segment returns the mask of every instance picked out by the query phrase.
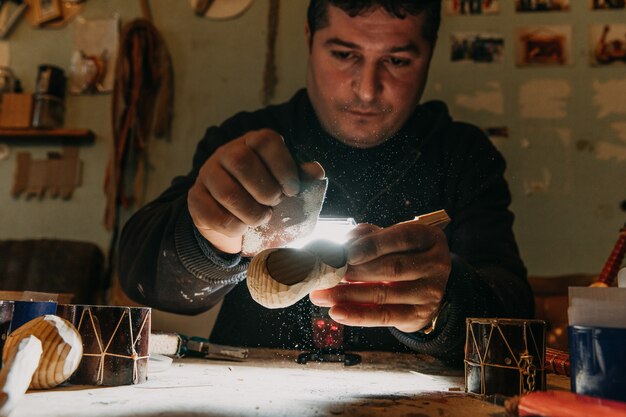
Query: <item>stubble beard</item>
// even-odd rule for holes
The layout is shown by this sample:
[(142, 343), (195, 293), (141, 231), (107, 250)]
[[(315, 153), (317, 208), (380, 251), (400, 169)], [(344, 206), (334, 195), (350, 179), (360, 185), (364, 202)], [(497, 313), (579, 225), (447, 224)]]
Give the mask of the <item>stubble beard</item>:
[(367, 105), (355, 101), (353, 102), (333, 102), (332, 107), (334, 111), (334, 116), (329, 119), (324, 127), (328, 133), (341, 142), (349, 146), (360, 148), (367, 148), (376, 146), (383, 143), (395, 134), (398, 129), (384, 123), (372, 128), (368, 134), (352, 134), (350, 131), (353, 123), (359, 128), (367, 127), (368, 121), (364, 119), (351, 121), (350, 124), (346, 123), (342, 123), (341, 117), (345, 115), (351, 119), (355, 116), (348, 113), (351, 111), (374, 112), (389, 115), (393, 112), (392, 108), (378, 103)]

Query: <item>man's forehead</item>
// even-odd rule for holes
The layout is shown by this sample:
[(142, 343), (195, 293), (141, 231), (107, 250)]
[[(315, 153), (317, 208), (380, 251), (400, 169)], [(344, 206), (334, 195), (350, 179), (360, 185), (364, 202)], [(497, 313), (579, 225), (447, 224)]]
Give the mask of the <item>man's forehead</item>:
[[(377, 6), (365, 11), (358, 15), (353, 17), (341, 9), (335, 6), (329, 5), (327, 14), (328, 24), (324, 27), (319, 29), (319, 32), (325, 31), (328, 37), (338, 36), (340, 37), (345, 36), (358, 35), (368, 42), (375, 42), (384, 35), (389, 39), (396, 39), (399, 45), (403, 45), (424, 41), (423, 34), (423, 28), (425, 17), (425, 12), (418, 15), (408, 15), (403, 18), (396, 17), (388, 12), (381, 6)], [(351, 39), (343, 39), (349, 41)]]

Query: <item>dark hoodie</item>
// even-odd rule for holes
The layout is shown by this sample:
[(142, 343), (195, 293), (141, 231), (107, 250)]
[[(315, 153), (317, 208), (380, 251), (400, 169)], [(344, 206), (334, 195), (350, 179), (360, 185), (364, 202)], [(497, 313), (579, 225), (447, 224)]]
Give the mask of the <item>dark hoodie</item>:
[(346, 146), (323, 131), (313, 111), (305, 90), (301, 90), (287, 103), (250, 113), (239, 113), (218, 127), (210, 127), (197, 147), (191, 172), (187, 176), (177, 177), (162, 195), (136, 213), (125, 226), (120, 243), (120, 276), (123, 288), (137, 302), (175, 313), (196, 314), (207, 310), (223, 298), (224, 302), (211, 337), (212, 342), (234, 345), (303, 349), (311, 347), (311, 304), (307, 298), (286, 309), (268, 310), (252, 300), (244, 281), (249, 259), (234, 255), (227, 258), (218, 255), (194, 227), (187, 209), (187, 194), (204, 162), (219, 146), (252, 130), (270, 128), (281, 134), (297, 161), (320, 161), (329, 179), (329, 186), (321, 215), (346, 217), (384, 227), (444, 208), (453, 220), (445, 230), (452, 255), (452, 270), (446, 289), (446, 307), (442, 312), (435, 331), (427, 335), (420, 332), (408, 334), (394, 329), (346, 327), (344, 346), (350, 350), (416, 351), (431, 354), (452, 364), (462, 361), (466, 317), (531, 317), (533, 309), (532, 296), (512, 231), (513, 216), (509, 210), (510, 194), (503, 176), (505, 165), (503, 158), (479, 129), (471, 125), (452, 121), (443, 102), (430, 102), (419, 106), (403, 129), (385, 143), (373, 148), (359, 149)]

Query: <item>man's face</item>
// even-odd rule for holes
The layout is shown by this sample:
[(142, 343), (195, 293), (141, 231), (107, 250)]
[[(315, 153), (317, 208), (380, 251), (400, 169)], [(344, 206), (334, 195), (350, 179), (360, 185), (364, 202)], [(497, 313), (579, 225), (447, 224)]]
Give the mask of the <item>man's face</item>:
[[(400, 19), (393, 17), (381, 8), (362, 16), (351, 17), (336, 6), (328, 6), (328, 26), (315, 31), (311, 45), (307, 77), (308, 92), (317, 115), (324, 129), (346, 145), (361, 148), (374, 147), (386, 141), (402, 127), (419, 102), (425, 86), (433, 46), (422, 35), (425, 13)], [(310, 41), (310, 33), (307, 26), (307, 37)]]

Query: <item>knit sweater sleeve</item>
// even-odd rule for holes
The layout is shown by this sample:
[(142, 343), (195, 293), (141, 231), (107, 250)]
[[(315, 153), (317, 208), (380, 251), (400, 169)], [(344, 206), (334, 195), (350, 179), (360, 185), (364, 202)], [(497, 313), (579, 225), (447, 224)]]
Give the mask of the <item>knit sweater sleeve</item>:
[(390, 328), (391, 333), (402, 343), (416, 352), (428, 354), (437, 358), (450, 365), (457, 365), (462, 364), (465, 339), (465, 322), (467, 317), (483, 317), (496, 316), (498, 301), (472, 266), (456, 255), (453, 255), (451, 272), (446, 289), (446, 295), (442, 303), (443, 307), (439, 314), (434, 331), (428, 334), (421, 332), (408, 333), (402, 332), (394, 328)]
[(206, 311), (214, 305), (239, 282), (244, 279), (249, 260), (238, 255), (226, 256), (217, 253), (210, 244), (197, 231), (190, 216), (187, 204), (187, 193), (193, 184), (200, 167), (215, 149), (228, 140), (223, 129), (214, 127), (209, 129), (195, 152), (193, 170), (186, 176), (175, 178), (169, 188), (156, 199), (135, 213), (124, 226), (119, 243), (119, 274), (122, 287), (130, 298), (140, 303), (166, 311), (184, 314), (196, 314)]
[(226, 256), (219, 254), (197, 231), (191, 218), (187, 204), (187, 195), (204, 163), (219, 147), (249, 132), (267, 128), (279, 132), (285, 137), (290, 130), (287, 126), (295, 103), (306, 95), (302, 90), (289, 102), (282, 105), (272, 106), (252, 112), (240, 112), (219, 125), (208, 128), (204, 136), (197, 146), (193, 158), (192, 169), (187, 175), (174, 178), (169, 188), (156, 199), (136, 212), (124, 226), (119, 243), (118, 267), (121, 285), (127, 295), (137, 302), (166, 311), (182, 314), (197, 314), (207, 310), (216, 304), (238, 283), (245, 279), (249, 259), (238, 255)]
[(453, 220), (446, 231), (452, 258), (452, 266), (444, 297), (445, 305), (435, 326), (435, 331), (427, 335), (421, 332), (407, 334), (391, 328), (397, 339), (415, 351), (433, 355), (450, 364), (462, 364), (465, 339), (465, 323), (467, 317), (496, 317), (525, 318), (532, 317), (534, 309), (533, 297), (526, 276), (526, 270), (521, 260), (512, 229), (513, 215), (508, 208), (512, 199), (504, 177), (505, 163), (501, 155), (478, 129), (472, 126), (456, 123), (449, 136), (464, 138), (448, 160), (451, 172), (444, 187), (447, 198), (446, 207)]

